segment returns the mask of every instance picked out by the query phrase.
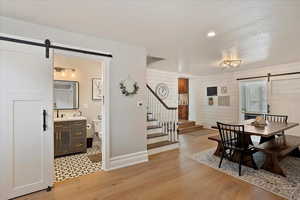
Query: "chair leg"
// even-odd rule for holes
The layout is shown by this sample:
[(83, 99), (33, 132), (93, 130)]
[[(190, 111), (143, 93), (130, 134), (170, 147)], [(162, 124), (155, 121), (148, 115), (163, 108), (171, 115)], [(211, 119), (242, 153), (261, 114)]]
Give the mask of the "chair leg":
[(220, 160), (219, 165), (219, 169), (221, 166), (222, 162), (224, 158), (225, 150), (223, 149)]
[(241, 176), (241, 170), (243, 158), (243, 153), (241, 150), (240, 154), (239, 165), (239, 176)]

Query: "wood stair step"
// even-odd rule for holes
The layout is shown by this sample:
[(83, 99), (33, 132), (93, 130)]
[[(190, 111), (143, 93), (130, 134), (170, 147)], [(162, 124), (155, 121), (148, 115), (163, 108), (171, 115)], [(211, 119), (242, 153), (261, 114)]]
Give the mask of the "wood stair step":
[(156, 119), (147, 119), (147, 123), (148, 122), (158, 121)]
[(203, 126), (201, 125), (197, 125), (189, 127), (178, 128), (178, 133), (181, 133), (179, 134), (183, 133), (187, 133), (197, 131), (203, 129)]
[(191, 127), (196, 125), (195, 121), (181, 120), (178, 122), (178, 127), (180, 128)]
[(164, 141), (155, 143), (151, 144), (148, 144), (147, 147), (148, 150), (151, 149), (157, 148), (169, 145), (178, 143), (179, 142)]
[(154, 133), (156, 134), (147, 135), (147, 139), (155, 138), (158, 137), (167, 136), (167, 134), (163, 133)]
[(152, 125), (154, 126), (147, 126), (147, 130), (154, 129), (162, 128), (163, 127), (156, 125)]

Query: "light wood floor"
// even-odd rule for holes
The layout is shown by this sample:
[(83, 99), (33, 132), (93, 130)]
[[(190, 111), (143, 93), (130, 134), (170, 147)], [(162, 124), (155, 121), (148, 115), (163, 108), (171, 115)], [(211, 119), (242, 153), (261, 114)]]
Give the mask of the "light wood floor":
[(263, 190), (257, 187), (241, 181), (218, 171), (196, 162), (187, 157), (188, 154), (195, 153), (215, 146), (215, 143), (207, 140), (208, 134), (214, 134), (213, 131), (204, 130), (188, 134), (180, 135), (180, 142), (181, 146), (179, 150), (175, 150), (151, 156), (149, 162), (109, 172), (99, 172), (89, 175), (69, 180), (56, 184), (51, 192), (44, 191), (25, 196), (18, 199), (43, 200), (140, 200), (151, 200), (155, 199), (166, 200), (259, 200), (277, 200), (281, 198)]

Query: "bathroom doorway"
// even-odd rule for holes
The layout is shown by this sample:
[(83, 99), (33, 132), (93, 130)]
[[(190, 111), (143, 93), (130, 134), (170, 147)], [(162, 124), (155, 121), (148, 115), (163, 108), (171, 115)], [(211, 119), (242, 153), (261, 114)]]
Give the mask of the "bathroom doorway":
[(54, 172), (55, 182), (59, 182), (76, 177), (93, 173), (105, 168), (105, 162), (103, 158), (105, 158), (105, 115), (107, 110), (104, 105), (105, 89), (105, 67), (108, 61), (104, 59), (99, 59), (99, 56), (93, 56), (58, 50), (55, 49), (53, 63), (53, 110), (54, 122), (53, 126), (54, 134)]

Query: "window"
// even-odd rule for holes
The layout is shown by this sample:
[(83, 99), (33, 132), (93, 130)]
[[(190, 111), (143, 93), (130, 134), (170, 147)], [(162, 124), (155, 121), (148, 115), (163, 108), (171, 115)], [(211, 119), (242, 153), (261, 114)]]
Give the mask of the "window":
[(243, 115), (248, 113), (257, 114), (267, 113), (267, 104), (268, 106), (267, 99), (267, 82), (265, 81), (260, 80), (258, 81), (254, 81), (240, 82), (240, 110)]

